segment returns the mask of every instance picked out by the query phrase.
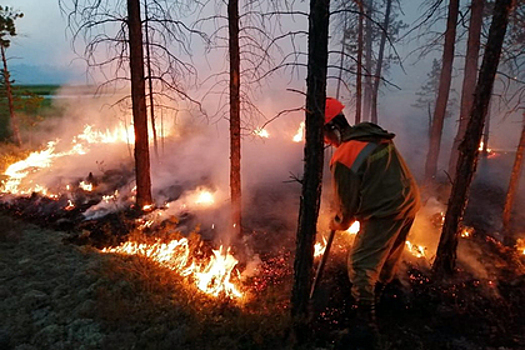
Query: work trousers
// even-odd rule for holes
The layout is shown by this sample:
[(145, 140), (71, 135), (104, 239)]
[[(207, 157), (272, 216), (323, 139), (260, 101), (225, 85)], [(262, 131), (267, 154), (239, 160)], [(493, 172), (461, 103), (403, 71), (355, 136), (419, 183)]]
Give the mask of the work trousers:
[(394, 277), (398, 263), (403, 252), (407, 236), (414, 221), (414, 217), (409, 217), (402, 219), (382, 218), (373, 218), (369, 220), (361, 222), (361, 228), (355, 239), (354, 243), (349, 253), (348, 260), (348, 272), (350, 280), (352, 283), (352, 294), (358, 303), (374, 303), (374, 289), (377, 282), (385, 284), (390, 282)]

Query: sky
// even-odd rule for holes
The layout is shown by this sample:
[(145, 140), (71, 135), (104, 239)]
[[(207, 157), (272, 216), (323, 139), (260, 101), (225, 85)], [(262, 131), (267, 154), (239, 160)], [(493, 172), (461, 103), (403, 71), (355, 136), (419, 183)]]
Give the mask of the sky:
[[(13, 40), (8, 52), (9, 63), (12, 70), (12, 75), (17, 82), (23, 84), (84, 84), (89, 81), (86, 77), (84, 62), (78, 58), (72, 50), (70, 37), (66, 32), (66, 20), (59, 9), (58, 0), (11, 0), (5, 4), (24, 13), (24, 17), (16, 21), (18, 36)], [(402, 89), (384, 89), (380, 103), (380, 115), (388, 115), (385, 123), (386, 127), (396, 130), (414, 130), (419, 134), (425, 133), (426, 121), (426, 111), (418, 111), (411, 106), (415, 100), (415, 93), (424, 82), (432, 60), (432, 56), (422, 60), (411, 59), (405, 62), (403, 71), (395, 66), (391, 68), (389, 78)], [(402, 6), (405, 13), (404, 21), (411, 24), (419, 14), (418, 6), (408, 5)], [(287, 86), (280, 81), (272, 85), (279, 89), (268, 93), (260, 99), (264, 100), (270, 100), (281, 97)], [(417, 126), (399, 122), (403, 118), (419, 114)], [(501, 147), (512, 148), (517, 141), (518, 136), (513, 133), (505, 140), (510, 142)], [(451, 132), (454, 128), (454, 123), (449, 122), (446, 126), (444, 137), (445, 141), (453, 136)], [(402, 57), (411, 49), (404, 46), (397, 46)], [(502, 123), (493, 123), (493, 128), (503, 128)], [(327, 93), (333, 95), (335, 90), (332, 85)], [(304, 77), (299, 77), (300, 84), (304, 84)], [(511, 129), (515, 127), (516, 122), (512, 122)]]
[(18, 35), (13, 40), (8, 52), (9, 64), (14, 68), (13, 75), (20, 83), (38, 84), (43, 83), (63, 83), (71, 80), (81, 82), (83, 78), (83, 63), (74, 60), (75, 56), (71, 49), (70, 42), (66, 35), (66, 21), (60, 12), (57, 0), (11, 0), (5, 4), (25, 14), (23, 18), (17, 19), (15, 23)]

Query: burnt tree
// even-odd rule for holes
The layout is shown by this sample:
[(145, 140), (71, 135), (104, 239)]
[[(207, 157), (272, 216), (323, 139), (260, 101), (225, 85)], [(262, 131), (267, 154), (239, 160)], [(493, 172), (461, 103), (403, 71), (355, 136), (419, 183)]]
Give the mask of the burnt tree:
[(308, 41), (307, 86), (305, 122), (306, 128), (306, 139), (304, 153), (305, 162), (297, 232), (296, 233), (296, 247), (294, 267), (294, 282), (291, 300), (291, 310), (295, 339), (298, 343), (306, 341), (308, 337), (308, 328), (307, 323), (308, 313), (307, 309), (313, 274), (313, 258), (317, 221), (319, 212), (324, 154), (323, 135), (324, 115), (326, 95), (326, 84), (328, 53), (329, 0), (310, 0), (310, 7)]
[(524, 117), (521, 135), (519, 143), (517, 149), (514, 164), (512, 170), (507, 192), (506, 197), (503, 213), (502, 222), (504, 234), (506, 236), (508, 236), (510, 231), (510, 225), (511, 213), (513, 206), (515, 198), (519, 185), (519, 181), (521, 173), (523, 158), (525, 151), (525, 112)]
[(142, 39), (142, 28), (140, 12), (140, 4), (139, 0), (127, 0), (129, 37), (129, 49), (130, 55), (129, 59), (131, 78), (131, 94), (134, 126), (135, 140), (134, 154), (135, 162), (136, 186), (137, 187), (136, 202), (138, 209), (144, 208), (144, 206), (152, 204), (150, 169), (149, 140), (148, 138), (145, 82), (143, 42)]
[(458, 156), (458, 147), (464, 136), (468, 121), (468, 117), (472, 106), (477, 73), (481, 31), (483, 19), (483, 14), (484, 0), (471, 0), (471, 15), (469, 24), (467, 48), (465, 60), (464, 75), (462, 86), (459, 123), (456, 135), (452, 147), (448, 169), (451, 176), (454, 172)]
[(455, 178), (449, 200), (435, 261), (432, 268), (435, 277), (439, 278), (453, 274), (455, 270), (458, 239), (460, 232), (460, 225), (468, 200), (468, 194), (473, 176), (476, 170), (479, 152), (479, 145), (487, 112), (501, 53), (508, 22), (509, 13), (512, 6), (512, 0), (497, 0), (495, 3), (492, 21), (475, 92), (473, 104), (464, 139), (459, 148), (460, 153), (456, 169)]
[(230, 127), (230, 180), (231, 202), (231, 223), (233, 227), (234, 233), (237, 237), (241, 235), (241, 178), (240, 174), (241, 164), (241, 131), (240, 108), (240, 56), (239, 33), (239, 15), (238, 0), (229, 0), (228, 4), (229, 44), (230, 73), (229, 89), (230, 119), (229, 117)]
[(427, 184), (435, 178), (437, 171), (437, 167), (440, 150), (441, 139), (451, 83), (453, 62), (454, 58), (456, 31), (456, 27), (459, 10), (459, 0), (450, 0), (448, 10), (447, 25), (445, 33), (445, 39), (442, 60), (442, 67), (440, 77), (440, 83), (433, 118), (430, 135), (429, 147), (425, 165), (425, 182)]

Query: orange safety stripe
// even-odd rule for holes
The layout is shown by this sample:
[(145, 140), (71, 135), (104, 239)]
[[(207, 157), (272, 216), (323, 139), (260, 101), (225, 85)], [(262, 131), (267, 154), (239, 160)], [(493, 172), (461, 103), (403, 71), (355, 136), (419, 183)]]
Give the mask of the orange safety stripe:
[(330, 167), (336, 162), (340, 163), (351, 169), (353, 164), (362, 150), (366, 147), (369, 142), (350, 140), (350, 141), (342, 143), (336, 150), (333, 155), (330, 162)]

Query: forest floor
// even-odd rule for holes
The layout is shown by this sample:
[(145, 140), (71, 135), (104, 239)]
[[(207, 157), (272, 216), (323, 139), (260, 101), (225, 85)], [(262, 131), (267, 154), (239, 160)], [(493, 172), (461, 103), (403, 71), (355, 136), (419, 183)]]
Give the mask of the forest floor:
[[(242, 268), (247, 255), (259, 257), (258, 273), (242, 280), (250, 298), (240, 303), (225, 297), (213, 298), (202, 294), (182, 277), (146, 258), (103, 253), (97, 248), (116, 243), (113, 234), (119, 231), (118, 241), (127, 239), (128, 228), (135, 222), (131, 214), (122, 213), (112, 219), (100, 219), (97, 225), (68, 221), (45, 212), (22, 210), (36, 203), (43, 206), (35, 197), (17, 205), (2, 206), (0, 234), (0, 350), (75, 349), (289, 349), (289, 300), (293, 277), (293, 262), (295, 214), (285, 221), (278, 214), (281, 208), (297, 202), (297, 190), (283, 191), (282, 186), (277, 189), (262, 188), (246, 212), (245, 250), (238, 249)], [(465, 221), (476, 233), (463, 246), (479, 253), (473, 258), (487, 272), (481, 276), (459, 266), (458, 275), (446, 281), (434, 281), (427, 266), (412, 258), (405, 259), (397, 280), (388, 286), (378, 307), (378, 318), (383, 349), (421, 349), (496, 350), (525, 349), (525, 259), (512, 244), (498, 236), (495, 208), (501, 207), (504, 192), (500, 187), (478, 179), (474, 186)], [(335, 244), (312, 307), (313, 316), (311, 337), (304, 348), (319, 349), (334, 349), (338, 332), (355, 322), (346, 269), (346, 251), (343, 245)], [(523, 227), (515, 226), (516, 238), (523, 237)], [(162, 234), (180, 225), (180, 221), (164, 228)]]

